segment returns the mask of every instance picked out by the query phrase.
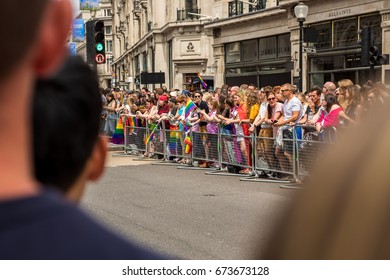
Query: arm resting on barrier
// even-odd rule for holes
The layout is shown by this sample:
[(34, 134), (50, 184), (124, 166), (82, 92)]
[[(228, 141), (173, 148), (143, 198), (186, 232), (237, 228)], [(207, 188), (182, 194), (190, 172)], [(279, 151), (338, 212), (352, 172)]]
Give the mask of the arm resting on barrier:
[(283, 120), (285, 119), (280, 120), (276, 123), (274, 125), (278, 126), (282, 126), (288, 124), (294, 123), (299, 117), (300, 111), (294, 111), (293, 110), (292, 115), (289, 119)]

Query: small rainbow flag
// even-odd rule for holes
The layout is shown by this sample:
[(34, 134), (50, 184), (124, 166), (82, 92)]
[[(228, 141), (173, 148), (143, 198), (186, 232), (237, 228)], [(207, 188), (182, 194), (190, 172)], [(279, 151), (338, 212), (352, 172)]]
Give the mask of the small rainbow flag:
[(190, 136), (187, 133), (187, 136), (186, 136), (184, 141), (185, 145), (185, 154), (190, 154), (192, 149), (192, 144)]
[(188, 96), (187, 101), (185, 109), (185, 118), (187, 118), (193, 110), (197, 107), (193, 101), (192, 101)]
[(207, 85), (204, 81), (200, 75), (200, 74), (197, 70), (197, 76), (199, 79), (204, 89), (208, 88), (207, 87)]
[(134, 132), (136, 125), (136, 117), (134, 117), (130, 116), (127, 120), (128, 120), (129, 131), (129, 135), (135, 134)]
[(115, 144), (124, 144), (124, 130), (122, 118), (119, 118), (117, 124), (115, 131), (112, 137), (112, 143)]
[(156, 129), (157, 131), (158, 125), (155, 125), (154, 129), (152, 131), (148, 136), (145, 141), (145, 145), (146, 145), (151, 141), (153, 140)]

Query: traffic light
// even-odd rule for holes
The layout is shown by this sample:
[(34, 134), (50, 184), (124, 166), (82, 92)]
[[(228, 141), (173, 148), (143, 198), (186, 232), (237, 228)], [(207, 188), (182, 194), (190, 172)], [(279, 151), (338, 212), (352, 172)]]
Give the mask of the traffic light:
[(361, 66), (366, 66), (370, 65), (369, 62), (370, 53), (371, 41), (371, 27), (365, 26), (366, 27), (362, 27), (362, 29), (358, 31), (359, 36), (360, 34), (360, 39), (358, 42), (360, 43), (361, 47)]
[(94, 34), (95, 44), (94, 48), (95, 54), (95, 62), (98, 64), (103, 64), (106, 62), (105, 45), (104, 26), (104, 22), (100, 20), (96, 20), (94, 24), (94, 29), (95, 33)]
[(387, 54), (381, 54), (378, 47), (376, 46), (371, 46), (369, 50), (369, 62), (371, 66), (382, 65), (388, 64), (389, 62), (389, 55)]

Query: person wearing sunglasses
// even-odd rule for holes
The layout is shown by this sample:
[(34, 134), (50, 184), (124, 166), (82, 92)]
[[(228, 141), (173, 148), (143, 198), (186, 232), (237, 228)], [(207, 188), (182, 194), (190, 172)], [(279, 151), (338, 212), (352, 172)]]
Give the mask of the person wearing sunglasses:
[[(207, 130), (206, 125), (207, 127), (207, 122), (202, 114), (200, 114), (199, 117), (199, 132), (202, 134), (194, 134), (194, 140), (193, 142), (194, 146), (194, 150), (197, 151), (197, 155), (201, 158), (205, 158), (206, 157), (205, 148), (207, 139), (206, 136)], [(207, 114), (209, 114), (209, 108), (207, 102), (202, 100), (202, 93), (199, 91), (195, 91), (194, 98), (194, 102), (197, 107), (201, 110), (202, 110)], [(208, 165), (206, 161), (200, 161), (199, 163), (199, 167), (204, 168), (208, 167)]]
[(293, 94), (293, 86), (287, 83), (282, 86), (280, 90), (285, 99), (283, 107), (284, 114), (283, 119), (281, 119), (273, 125), (280, 127), (282, 131), (283, 139), (288, 141), (283, 141), (283, 146), (276, 154), (280, 163), (282, 170), (287, 172), (291, 172), (292, 168), (292, 164), (293, 144), (291, 140), (294, 136), (293, 130), (292, 126), (297, 125), (302, 115), (302, 105), (298, 98)]
[[(261, 141), (258, 141), (258, 145), (257, 149), (264, 155), (265, 160), (268, 165), (268, 168), (272, 169), (276, 168), (277, 159), (275, 156), (275, 150), (274, 141), (278, 128), (272, 124), (276, 123), (283, 115), (283, 106), (277, 99), (274, 93), (270, 92), (267, 97), (267, 101), (268, 101), (264, 118), (264, 122), (261, 124), (261, 128), (259, 136)], [(266, 174), (271, 178), (277, 178), (277, 174), (273, 172), (270, 172)]]

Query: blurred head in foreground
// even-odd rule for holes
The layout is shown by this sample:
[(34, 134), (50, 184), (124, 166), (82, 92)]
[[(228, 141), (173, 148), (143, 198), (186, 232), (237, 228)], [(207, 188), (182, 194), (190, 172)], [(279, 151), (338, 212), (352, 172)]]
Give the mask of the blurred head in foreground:
[(46, 185), (55, 186), (73, 200), (79, 200), (87, 181), (99, 178), (103, 170), (106, 151), (106, 142), (98, 136), (102, 103), (99, 91), (97, 76), (80, 57), (69, 57), (62, 68), (54, 75), (48, 78), (38, 80), (33, 100), (33, 138), (35, 175), (38, 181)]
[(278, 227), (271, 233), (268, 245), (264, 252), (258, 252), (257, 258), (266, 259), (390, 259), (390, 174), (389, 170), (390, 162), (390, 119), (388, 115), (389, 99), (388, 93), (383, 95), (385, 100), (382, 106), (375, 107), (375, 112), (364, 120), (359, 127), (348, 132), (338, 143), (322, 155), (318, 168), (312, 173), (304, 186), (283, 216)]

